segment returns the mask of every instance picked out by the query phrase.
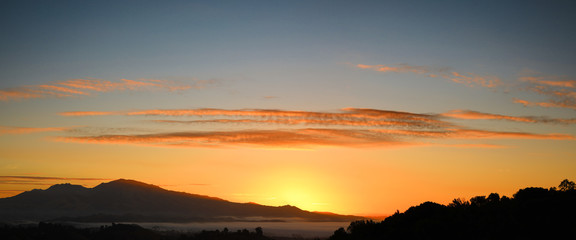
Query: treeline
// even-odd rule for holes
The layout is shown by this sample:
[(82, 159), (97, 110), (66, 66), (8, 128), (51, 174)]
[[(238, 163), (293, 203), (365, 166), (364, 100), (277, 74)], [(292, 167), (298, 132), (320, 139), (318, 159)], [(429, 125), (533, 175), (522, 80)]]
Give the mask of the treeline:
[(412, 207), (403, 213), (398, 212), (380, 222), (365, 220), (352, 222), (347, 229), (341, 228), (335, 231), (330, 240), (392, 239), (576, 239), (576, 184), (568, 180), (563, 180), (558, 188), (523, 188), (513, 195), (513, 198), (501, 197), (495, 192), (487, 196), (476, 196), (469, 200), (455, 199), (447, 206), (431, 202), (425, 202), (418, 206)]
[(264, 235), (262, 228), (258, 227), (253, 232), (246, 229), (235, 231), (229, 231), (226, 227), (222, 230), (206, 231), (206, 230), (196, 233), (187, 233), (175, 231), (158, 231), (147, 229), (135, 224), (113, 224), (109, 226), (102, 226), (99, 228), (78, 228), (68, 225), (41, 222), (37, 225), (20, 226), (4, 224), (0, 229), (0, 239), (5, 240), (272, 240)]

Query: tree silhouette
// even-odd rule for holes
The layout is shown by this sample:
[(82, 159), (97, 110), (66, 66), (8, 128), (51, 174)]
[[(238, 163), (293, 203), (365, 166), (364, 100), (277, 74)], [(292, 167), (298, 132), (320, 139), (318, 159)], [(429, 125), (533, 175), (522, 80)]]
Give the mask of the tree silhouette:
[(559, 187), (560, 191), (566, 191), (575, 190), (576, 188), (576, 183), (573, 182), (568, 180), (569, 179), (565, 179), (560, 183)]
[(500, 197), (498, 193), (492, 193), (488, 196), (487, 201), (490, 203), (498, 203), (500, 201)]
[(343, 228), (336, 230), (329, 240), (400, 239), (576, 239), (576, 187), (574, 183), (568, 180), (563, 180), (558, 190), (533, 187), (518, 190), (511, 198), (494, 193), (484, 196), (472, 197), (469, 202), (461, 198), (455, 199), (447, 206), (431, 202), (426, 202), (417, 206), (411, 207), (403, 213), (398, 212), (380, 222), (375, 222), (368, 220), (351, 222), (347, 232)]
[(258, 227), (256, 228), (255, 229), (256, 235), (259, 236), (263, 236), (263, 231), (262, 227)]
[[(471, 203), (462, 198), (456, 198), (447, 206), (452, 207), (458, 207), (469, 206), (470, 204)], [(399, 213), (398, 211), (397, 213)]]

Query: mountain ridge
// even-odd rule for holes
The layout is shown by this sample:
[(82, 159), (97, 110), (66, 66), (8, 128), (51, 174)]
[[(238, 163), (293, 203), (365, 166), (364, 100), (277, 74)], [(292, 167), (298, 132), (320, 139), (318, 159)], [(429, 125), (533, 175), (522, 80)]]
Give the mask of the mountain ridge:
[(305, 211), (293, 206), (269, 206), (252, 203), (237, 203), (214, 197), (169, 190), (150, 184), (128, 179), (120, 179), (103, 183), (91, 188), (87, 188), (80, 185), (66, 184), (56, 184), (44, 190), (35, 190), (24, 192), (12, 197), (0, 199), (0, 220), (21, 220), (44, 221), (54, 220), (88, 222), (114, 221), (135, 222), (198, 222), (221, 221), (253, 221), (257, 219), (264, 221), (286, 221), (286, 219), (298, 219), (304, 221), (348, 221), (362, 219), (362, 217)]

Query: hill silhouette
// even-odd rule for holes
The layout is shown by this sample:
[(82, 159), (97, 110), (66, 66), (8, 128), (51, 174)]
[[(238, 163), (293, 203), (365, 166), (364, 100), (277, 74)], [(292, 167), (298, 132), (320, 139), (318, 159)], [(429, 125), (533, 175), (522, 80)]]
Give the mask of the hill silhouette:
[(204, 221), (281, 221), (287, 218), (309, 221), (349, 221), (361, 219), (359, 217), (319, 213), (306, 211), (293, 206), (274, 207), (249, 203), (236, 203), (213, 197), (166, 190), (157, 186), (132, 180), (121, 179), (101, 184), (93, 188), (86, 188), (82, 186), (69, 184), (62, 184), (54, 185), (45, 190), (32, 190), (12, 197), (0, 199), (0, 220), (9, 221), (19, 220), (46, 221), (54, 220), (88, 222), (181, 222)]
[(455, 199), (447, 206), (431, 202), (426, 202), (410, 208), (402, 214), (398, 212), (380, 222), (368, 220), (355, 221), (350, 224), (347, 230), (341, 228), (335, 231), (330, 240), (390, 239), (576, 239), (576, 188), (574, 182), (565, 179), (558, 188), (527, 188), (519, 190), (512, 198), (500, 197), (496, 192), (486, 196), (473, 197), (469, 200)]

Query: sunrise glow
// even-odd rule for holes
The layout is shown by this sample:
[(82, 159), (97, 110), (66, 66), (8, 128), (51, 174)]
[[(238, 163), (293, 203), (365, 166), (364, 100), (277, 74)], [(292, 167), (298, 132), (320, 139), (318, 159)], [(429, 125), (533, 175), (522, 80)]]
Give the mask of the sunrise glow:
[(217, 1), (33, 1), (29, 3), (10, 1), (0, 11), (3, 32), (0, 44), (0, 198), (8, 197), (34, 189), (45, 189), (56, 183), (73, 183), (90, 187), (119, 178), (138, 180), (172, 190), (210, 196), (236, 202), (276, 206), (291, 205), (309, 211), (378, 216), (386, 216), (428, 200), (446, 204), (457, 198), (468, 198), (495, 192), (510, 196), (520, 188), (531, 186), (555, 187), (562, 179), (576, 179), (576, 63), (574, 3), (567, 1), (538, 2), (532, 1), (477, 2), (473, 7), (463, 1)]

